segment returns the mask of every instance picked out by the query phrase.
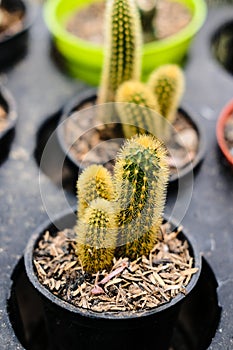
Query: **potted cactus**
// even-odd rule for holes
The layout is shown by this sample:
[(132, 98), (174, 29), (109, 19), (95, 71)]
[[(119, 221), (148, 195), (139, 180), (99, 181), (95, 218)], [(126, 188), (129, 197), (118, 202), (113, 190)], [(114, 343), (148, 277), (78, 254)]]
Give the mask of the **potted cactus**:
[(182, 302), (195, 286), (199, 277), (201, 266), (200, 256), (191, 240), (173, 224), (168, 222), (162, 223), (168, 177), (168, 168), (166, 160), (166, 149), (160, 141), (151, 135), (139, 135), (128, 140), (120, 151), (117, 157), (113, 176), (102, 165), (92, 165), (83, 172), (77, 183), (78, 202), (77, 217), (73, 214), (62, 215), (53, 223), (47, 223), (38, 229), (29, 241), (24, 256), (27, 275), (32, 284), (40, 294), (44, 303), (44, 309), (50, 336), (51, 349), (91, 349), (108, 348), (110, 343), (112, 349), (138, 349), (151, 347), (155, 340), (159, 350), (168, 350), (174, 325)]
[[(68, 20), (75, 12), (80, 11), (85, 7), (96, 2), (89, 0), (75, 1), (55, 0), (46, 2), (44, 10), (44, 15), (45, 21), (50, 31), (57, 49), (61, 55), (62, 62), (69, 74), (92, 85), (98, 85), (100, 81), (100, 77), (104, 58), (104, 51), (102, 45), (93, 43), (76, 36), (68, 31), (66, 26)], [(183, 4), (191, 16), (189, 23), (176, 33), (166, 38), (146, 43), (143, 45), (142, 56), (142, 67), (143, 77), (146, 78), (154, 68), (167, 63), (181, 63), (188, 50), (190, 44), (193, 38), (204, 22), (206, 15), (206, 5), (204, 0), (177, 0), (178, 4)]]
[(0, 0), (0, 49), (1, 53), (0, 58), (0, 69), (8, 65), (17, 59), (24, 54), (25, 54), (27, 46), (27, 35), (30, 24), (30, 18), (29, 13), (31, 11), (24, 1), (20, 0)]
[(217, 141), (220, 149), (222, 153), (231, 167), (233, 167), (233, 101), (229, 101), (224, 107), (221, 112), (217, 123), (216, 129)]
[(5, 158), (8, 152), (10, 147), (10, 143), (13, 135), (16, 122), (17, 118), (16, 107), (15, 101), (11, 94), (5, 87), (1, 86), (0, 87), (0, 139), (1, 153), (0, 162), (2, 162)]
[[(65, 113), (61, 118), (61, 124), (58, 130), (58, 139), (65, 154), (77, 170), (77, 168), (81, 170), (86, 166), (82, 161), (95, 142), (95, 146), (106, 140), (127, 138), (140, 131), (144, 128), (146, 132), (150, 132), (165, 141), (165, 134), (169, 134), (168, 130), (172, 130), (171, 126), (166, 127), (165, 133), (165, 125), (173, 123), (173, 134), (168, 138), (170, 142), (170, 153), (169, 160), (171, 171), (170, 181), (174, 181), (191, 171), (201, 160), (203, 156), (203, 141), (202, 132), (190, 115), (189, 109), (178, 108), (184, 89), (184, 77), (180, 68), (176, 65), (165, 65), (152, 72), (146, 85), (140, 82), (141, 70), (141, 46), (142, 42), (139, 16), (135, 3), (131, 1), (109, 1), (106, 16), (106, 23), (107, 33), (105, 51), (105, 58), (99, 90), (97, 96), (95, 91), (86, 92), (82, 95), (77, 96), (65, 109)], [(99, 110), (106, 104), (117, 101), (119, 108), (113, 107), (111, 118), (105, 123), (104, 118), (100, 117), (100, 113), (91, 119), (86, 114), (82, 112), (86, 106), (100, 105)], [(110, 168), (108, 160), (114, 158), (121, 143), (113, 142), (111, 145), (107, 143), (107, 148), (113, 147), (113, 152), (101, 151), (101, 158), (94, 153), (90, 163), (106, 163)], [(94, 127), (96, 123), (96, 118), (103, 124), (100, 131)], [(125, 124), (134, 124), (128, 134), (129, 127)], [(68, 118), (75, 110), (80, 112)], [(135, 114), (139, 115), (139, 120), (135, 119)], [(139, 105), (141, 109), (137, 106), (133, 107), (132, 103)], [(134, 107), (136, 113), (131, 113)], [(87, 131), (92, 127), (92, 133)], [(160, 123), (160, 127), (153, 127)], [(83, 124), (84, 119), (89, 121)], [(104, 111), (105, 115), (111, 113)], [(164, 116), (163, 120), (158, 114)], [(98, 147), (95, 151), (100, 153)], [(123, 12), (124, 18), (120, 19)], [(120, 109), (123, 109), (121, 114)]]

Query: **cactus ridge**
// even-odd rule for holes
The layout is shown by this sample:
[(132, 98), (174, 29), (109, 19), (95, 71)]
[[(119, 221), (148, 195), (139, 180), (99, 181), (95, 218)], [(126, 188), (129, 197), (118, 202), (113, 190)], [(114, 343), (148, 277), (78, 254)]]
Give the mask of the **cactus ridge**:
[(107, 36), (106, 38), (105, 57), (98, 100), (99, 103), (113, 102), (115, 99), (115, 93), (120, 84), (131, 79), (140, 80), (140, 53), (141, 41), (140, 20), (137, 7), (134, 0), (112, 0), (107, 3), (106, 18), (106, 32)]
[(77, 193), (79, 200), (79, 215), (81, 218), (84, 214), (85, 210), (93, 200), (99, 197), (106, 199), (110, 201), (114, 200), (115, 194), (113, 183), (111, 175), (108, 170), (101, 165), (91, 165), (82, 172), (77, 183)]
[(116, 217), (114, 209), (109, 202), (102, 198), (98, 198), (91, 202), (88, 208), (86, 208), (84, 216), (79, 220), (76, 228), (77, 236), (77, 253), (80, 260), (85, 271), (94, 273), (100, 270), (110, 267), (114, 256), (114, 252), (116, 244), (117, 229), (116, 228)]
[(120, 86), (117, 91), (116, 96), (116, 102), (125, 102), (117, 104), (117, 108), (118, 114), (121, 120), (125, 137), (129, 138), (137, 134), (150, 133), (155, 134), (158, 128), (153, 111), (158, 110), (158, 106), (157, 101), (154, 95), (150, 89), (144, 84), (140, 82), (134, 81), (127, 81)]

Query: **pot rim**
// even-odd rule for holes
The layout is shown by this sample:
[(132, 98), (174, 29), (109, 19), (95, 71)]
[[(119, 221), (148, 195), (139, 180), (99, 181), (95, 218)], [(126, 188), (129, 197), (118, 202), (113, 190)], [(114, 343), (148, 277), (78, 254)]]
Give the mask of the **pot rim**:
[[(185, 178), (190, 172), (195, 170), (202, 162), (204, 159), (206, 146), (204, 129), (202, 125), (195, 116), (194, 111), (188, 105), (183, 103), (178, 109), (184, 116), (192, 125), (198, 135), (199, 141), (198, 151), (194, 160), (182, 168), (180, 168), (178, 174), (172, 174), (169, 178), (169, 183), (173, 184), (179, 182), (180, 178)], [(80, 166), (80, 164), (78, 161), (69, 150), (69, 148), (65, 141), (64, 136), (64, 122), (67, 118), (71, 116), (71, 112), (73, 107), (80, 105), (86, 101), (90, 101), (95, 98), (97, 94), (97, 88), (93, 88), (84, 91), (71, 99), (64, 108), (59, 120), (58, 124), (62, 124), (56, 130), (57, 134), (57, 138), (63, 153), (76, 168), (83, 170)]]
[[(115, 320), (139, 319), (141, 317), (146, 317), (164, 310), (176, 305), (180, 302), (193, 290), (197, 283), (200, 276), (202, 264), (201, 255), (197, 247), (197, 243), (193, 237), (187, 237), (183, 230), (179, 233), (188, 241), (189, 247), (193, 254), (194, 262), (194, 267), (198, 267), (198, 270), (191, 278), (186, 288), (186, 294), (179, 294), (170, 301), (150, 310), (140, 311), (134, 313), (126, 312), (110, 313), (112, 312), (102, 312), (102, 313), (76, 307), (61, 299), (53, 294), (40, 283), (35, 273), (33, 265), (33, 249), (38, 242), (41, 236), (45, 231), (50, 229), (65, 219), (74, 217), (74, 211), (77, 210), (73, 208), (73, 212), (67, 211), (61, 213), (54, 217), (53, 222), (50, 220), (45, 221), (44, 223), (37, 228), (30, 238), (24, 252), (24, 261), (26, 273), (29, 280), (37, 291), (41, 294), (50, 302), (57, 305), (64, 310), (71, 312), (74, 316), (76, 314), (87, 317), (92, 318)], [(173, 229), (178, 226), (174, 220), (168, 222), (172, 225)]]
[[(181, 42), (186, 41), (193, 37), (200, 29), (204, 22), (206, 18), (207, 12), (207, 6), (204, 0), (189, 0), (187, 5), (184, 0), (178, 0), (178, 2), (184, 3), (185, 7), (192, 8), (192, 17), (190, 23), (182, 29), (177, 33), (167, 38), (163, 39), (158, 42), (147, 43), (143, 45), (143, 56), (150, 55), (156, 51), (160, 50), (165, 51), (169, 48), (172, 48)], [(94, 52), (98, 55), (102, 56), (103, 45), (99, 45), (77, 37), (67, 31), (57, 18), (57, 10), (61, 2), (66, 0), (53, 0), (46, 3), (44, 7), (44, 16), (46, 24), (50, 31), (55, 37), (60, 38), (64, 42), (66, 42), (75, 47), (76, 46)]]
[(216, 126), (216, 134), (217, 140), (219, 147), (227, 160), (232, 166), (233, 164), (233, 155), (231, 155), (226, 143), (224, 135), (224, 128), (227, 121), (233, 111), (233, 99), (231, 99), (223, 108), (220, 113), (219, 116)]

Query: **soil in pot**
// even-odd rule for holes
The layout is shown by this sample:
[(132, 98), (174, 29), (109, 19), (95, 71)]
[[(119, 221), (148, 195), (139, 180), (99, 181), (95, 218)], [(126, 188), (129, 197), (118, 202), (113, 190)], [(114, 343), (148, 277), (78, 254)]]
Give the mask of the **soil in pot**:
[(41, 237), (35, 249), (33, 256), (34, 264), (38, 278), (41, 284), (45, 286), (51, 293), (65, 301), (83, 309), (88, 309), (97, 312), (134, 312), (147, 310), (161, 305), (168, 302), (180, 293), (186, 294), (186, 287), (193, 276), (199, 269), (193, 266), (193, 258), (190, 253), (187, 241), (179, 239), (179, 229), (172, 232), (170, 225), (166, 223), (161, 226), (161, 236), (148, 257), (143, 256), (132, 262), (127, 258), (114, 259), (114, 264), (111, 272), (104, 270), (92, 275), (84, 272), (75, 253), (76, 247), (76, 236), (73, 229), (66, 229), (57, 233), (55, 236), (48, 231)]
[[(111, 171), (113, 170), (114, 162), (117, 153), (121, 146), (124, 139), (123, 133), (120, 123), (115, 123), (104, 125), (99, 127), (91, 128), (93, 124), (93, 113), (88, 116), (85, 112), (85, 118), (80, 117), (79, 113), (73, 114), (72, 118), (67, 118), (64, 124), (64, 134), (65, 148), (68, 149), (74, 162), (84, 168), (89, 165), (97, 163), (102, 164)], [(167, 145), (169, 152), (168, 161), (170, 168), (170, 172), (171, 176), (177, 177), (180, 171), (195, 161), (199, 150), (199, 134), (195, 126), (183, 110), (179, 108), (172, 132), (174, 132)], [(78, 110), (88, 108), (95, 105), (94, 99), (83, 104)]]
[[(94, 2), (74, 14), (67, 22), (67, 30), (71, 33), (82, 39), (98, 44), (103, 44), (104, 38), (104, 27), (103, 29), (104, 22), (105, 2)], [(191, 21), (191, 15), (188, 9), (180, 3), (167, 0), (159, 0), (157, 6), (157, 13), (153, 24), (156, 31), (156, 36), (157, 40), (164, 39), (178, 32), (186, 26)]]
[(231, 114), (227, 120), (225, 125), (224, 132), (224, 137), (228, 148), (233, 160), (233, 113), (231, 113)]
[(2, 41), (7, 38), (16, 34), (22, 30), (24, 25), (24, 20), (25, 14), (23, 10), (13, 10), (9, 11), (6, 7), (0, 6), (0, 41)]

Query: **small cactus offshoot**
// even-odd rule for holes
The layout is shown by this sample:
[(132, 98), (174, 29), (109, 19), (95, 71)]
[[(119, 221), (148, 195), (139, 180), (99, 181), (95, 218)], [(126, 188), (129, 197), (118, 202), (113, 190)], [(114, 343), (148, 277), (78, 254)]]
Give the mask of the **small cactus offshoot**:
[(184, 91), (185, 84), (184, 80), (184, 76), (182, 70), (177, 65), (173, 64), (169, 64), (160, 67), (153, 72), (151, 74), (148, 81), (148, 85), (156, 97), (159, 108), (158, 112), (167, 120), (171, 123), (173, 123), (176, 117), (176, 112)]
[[(114, 175), (111, 181), (111, 175), (107, 174), (103, 181), (107, 184), (105, 190), (101, 187), (101, 191), (97, 191), (97, 185), (96, 176), (91, 176), (94, 166), (90, 166), (80, 177), (77, 184), (78, 194), (84, 196), (85, 190), (89, 201), (83, 202), (80, 198), (81, 206), (78, 211), (78, 219), (76, 227), (77, 239), (77, 255), (85, 271), (92, 273), (111, 267), (114, 254), (132, 259), (148, 254), (155, 244), (162, 220), (169, 171), (166, 159), (166, 151), (162, 143), (152, 135), (137, 135), (126, 142), (117, 156)], [(94, 188), (93, 192), (84, 188), (92, 182)], [(97, 166), (98, 172), (102, 174), (104, 168)], [(110, 194), (107, 199), (108, 190)]]
[(116, 96), (116, 102), (120, 102), (116, 106), (118, 113), (120, 119), (122, 124), (124, 135), (127, 139), (137, 134), (150, 133), (154, 134), (156, 131), (156, 121), (153, 110), (158, 110), (158, 106), (156, 98), (152, 92), (149, 87), (142, 83), (137, 81), (127, 81), (121, 85), (117, 91)]
[(111, 175), (108, 170), (101, 165), (91, 165), (82, 172), (77, 183), (77, 193), (79, 201), (79, 215), (81, 218), (84, 214), (85, 210), (93, 200), (100, 197), (105, 199), (111, 201), (113, 200), (115, 195)]
[(122, 82), (133, 79), (139, 80), (141, 71), (141, 54), (140, 50), (142, 41), (141, 39), (140, 20), (138, 10), (134, 0), (108, 0), (106, 12), (106, 39), (103, 68), (100, 87), (98, 95), (98, 103), (114, 102), (116, 90)]
[(111, 266), (114, 255), (117, 235), (116, 224), (116, 216), (112, 206), (111, 206), (109, 202), (101, 198), (97, 198), (96, 200), (92, 201), (82, 217), (78, 222), (76, 229), (77, 235), (77, 254), (84, 270), (90, 273), (95, 273), (100, 270), (106, 269)]

